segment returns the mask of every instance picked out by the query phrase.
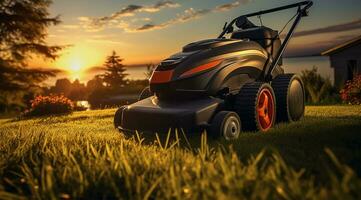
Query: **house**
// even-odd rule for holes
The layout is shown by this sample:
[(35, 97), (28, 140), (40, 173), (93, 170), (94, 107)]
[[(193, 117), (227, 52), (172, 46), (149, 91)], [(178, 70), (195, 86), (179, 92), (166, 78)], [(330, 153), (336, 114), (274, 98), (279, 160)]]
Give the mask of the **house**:
[(349, 41), (334, 47), (328, 50), (321, 53), (321, 55), (329, 56), (330, 58), (331, 68), (335, 69), (334, 70), (334, 78), (336, 87), (342, 87), (347, 80), (352, 80), (354, 76), (361, 73), (361, 35)]

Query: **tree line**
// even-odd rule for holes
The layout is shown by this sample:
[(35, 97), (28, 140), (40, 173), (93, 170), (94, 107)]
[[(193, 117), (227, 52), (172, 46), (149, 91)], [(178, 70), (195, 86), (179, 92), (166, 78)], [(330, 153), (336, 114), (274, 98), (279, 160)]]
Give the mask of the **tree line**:
[[(102, 68), (104, 72), (95, 76), (85, 84), (76, 80), (72, 82), (66, 78), (56, 80), (55, 85), (48, 88), (44, 88), (45, 94), (49, 95), (52, 94), (62, 94), (74, 101), (87, 100), (93, 108), (103, 108), (107, 106), (114, 106), (128, 103), (137, 99), (138, 95), (148, 84), (148, 79), (140, 80), (134, 80), (128, 79), (128, 74), (126, 71), (126, 66), (122, 64), (122, 60), (114, 50), (111, 55), (107, 57), (105, 62)], [(148, 72), (144, 72), (149, 75), (155, 65), (150, 64), (148, 66)]]

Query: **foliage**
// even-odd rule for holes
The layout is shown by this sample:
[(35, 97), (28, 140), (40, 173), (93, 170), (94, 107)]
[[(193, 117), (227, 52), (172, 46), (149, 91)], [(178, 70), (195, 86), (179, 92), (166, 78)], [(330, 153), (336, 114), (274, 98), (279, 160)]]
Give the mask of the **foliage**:
[[(133, 139), (124, 139), (112, 126), (112, 118), (115, 110), (108, 110), (77, 112), (69, 116), (64, 116), (16, 121), (0, 120), (0, 145), (1, 149), (0, 160), (0, 196), (6, 199), (14, 199), (23, 197), (33, 199), (205, 199), (360, 199), (361, 180), (354, 170), (360, 171), (360, 129), (361, 111), (360, 106), (315, 106), (306, 108), (306, 115), (304, 121), (281, 125), (267, 134), (251, 133), (244, 133), (239, 140), (232, 142), (206, 140), (204, 136), (199, 138), (194, 135), (186, 142), (181, 132), (168, 138), (160, 135), (156, 140), (140, 136)], [(263, 150), (266, 146), (276, 150)]]
[(68, 97), (72, 89), (72, 84), (70, 80), (66, 78), (61, 78), (63, 79), (57, 79), (54, 86), (50, 87), (49, 92), (48, 90), (49, 95), (50, 93), (55, 94), (63, 94)]
[(361, 75), (357, 75), (351, 81), (347, 81), (344, 87), (340, 92), (341, 99), (345, 102), (351, 104), (361, 105)]
[(74, 106), (71, 100), (61, 95), (52, 95), (48, 96), (38, 96), (32, 101), (31, 108), (26, 114), (28, 116), (42, 116), (46, 115), (63, 114), (68, 114), (72, 112)]
[(87, 88), (90, 94), (92, 92), (95, 90), (97, 90), (101, 89), (105, 87), (103, 83), (103, 81), (100, 75), (95, 75), (93, 79), (89, 80), (86, 85)]
[[(100, 108), (113, 107), (131, 103), (137, 100), (140, 93), (149, 83), (148, 79), (142, 80), (132, 80), (126, 79), (127, 76), (125, 66), (121, 63), (122, 59), (113, 51), (111, 56), (108, 57), (104, 65), (105, 73), (97, 75), (91, 80), (87, 84), (88, 100), (92, 108)], [(148, 68), (149, 77), (155, 65), (149, 63)]]
[(322, 77), (317, 71), (317, 67), (312, 67), (314, 68), (310, 70), (306, 70), (302, 71), (302, 79), (304, 83), (305, 87), (306, 98), (307, 102), (315, 103), (319, 103), (323, 100), (327, 99), (328, 98), (332, 98), (333, 94), (334, 92), (335, 94), (335, 90), (332, 86), (330, 79)]
[(55, 86), (50, 87), (50, 88), (45, 91), (45, 94), (49, 95), (50, 94), (61, 94), (69, 98), (74, 101), (77, 101), (86, 100), (89, 94), (87, 87), (77, 79), (76, 80), (72, 82), (69, 79), (65, 78), (64, 79), (60, 79), (56, 80)]
[(104, 63), (105, 73), (101, 75), (101, 77), (106, 87), (113, 88), (120, 88), (124, 87), (127, 83), (125, 79), (128, 74), (125, 73), (126, 70), (124, 65), (120, 62), (124, 61), (117, 55), (115, 51), (113, 51), (111, 56), (108, 56), (106, 62)]
[[(127, 104), (137, 99), (140, 93), (148, 84), (148, 80), (127, 80), (128, 83), (126, 87), (118, 88), (112, 88), (103, 86), (103, 81), (99, 76), (95, 76), (93, 79), (88, 81), (86, 85), (76, 80), (73, 82), (71, 82), (67, 79), (58, 79), (55, 84), (55, 86), (53, 86), (48, 89), (46, 88), (44, 93), (47, 95), (54, 94), (63, 95), (74, 101), (81, 101), (86, 100), (90, 103), (92, 108), (97, 108), (112, 107)], [(83, 108), (75, 108), (80, 110)]]
[(81, 83), (80, 82), (77, 78), (72, 84), (71, 91), (69, 95), (68, 96), (71, 100), (75, 101), (86, 100), (87, 98), (88, 92), (86, 87), (85, 84)]
[(18, 0), (4, 0), (0, 2), (0, 91), (0, 107), (5, 108), (1, 111), (6, 111), (11, 108), (11, 104), (15, 104), (21, 107), (24, 103), (22, 101), (24, 95), (31, 93), (39, 89), (39, 83), (51, 76), (55, 76), (58, 70), (46, 70), (42, 69), (26, 68), (28, 59), (34, 56), (39, 56), (48, 59), (56, 59), (59, 51), (64, 47), (60, 46), (50, 46), (46, 43), (47, 29), (50, 25), (55, 25), (59, 23), (59, 17), (49, 17), (48, 8), (52, 1), (47, 0), (28, 1)]
[(97, 89), (90, 93), (88, 100), (90, 104), (93, 109), (98, 108), (104, 108), (115, 107), (135, 102), (138, 98), (141, 91), (145, 88), (145, 84), (141, 84), (146, 81), (130, 81), (127, 87), (122, 88), (118, 89), (106, 88), (108, 87)]

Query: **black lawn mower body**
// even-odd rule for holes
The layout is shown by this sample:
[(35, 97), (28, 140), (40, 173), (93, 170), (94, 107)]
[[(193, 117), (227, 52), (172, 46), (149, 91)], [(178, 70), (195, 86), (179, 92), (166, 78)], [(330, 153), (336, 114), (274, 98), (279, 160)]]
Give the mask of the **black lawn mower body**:
[[(219, 38), (199, 41), (184, 46), (182, 51), (162, 61), (156, 68), (150, 80), (150, 85), (148, 90), (149, 96), (133, 104), (119, 108), (115, 115), (114, 121), (115, 127), (122, 131), (159, 132), (167, 131), (171, 128), (181, 128), (185, 130), (201, 130), (206, 129), (214, 135), (219, 133), (228, 139), (237, 138), (240, 130), (256, 130), (267, 131), (277, 121), (295, 121), (302, 117), (304, 110), (304, 90), (302, 82), (298, 76), (291, 74), (284, 74), (282, 67), (282, 54), (296, 27), (302, 17), (307, 15), (307, 11), (312, 5), (312, 1), (305, 1), (299, 3), (241, 16), (226, 24)], [(254, 25), (248, 18), (295, 7), (298, 7), (296, 18), (285, 39), (281, 42), (278, 32), (267, 27)], [(234, 31), (234, 24), (239, 30)], [(227, 33), (231, 37), (224, 37)]]

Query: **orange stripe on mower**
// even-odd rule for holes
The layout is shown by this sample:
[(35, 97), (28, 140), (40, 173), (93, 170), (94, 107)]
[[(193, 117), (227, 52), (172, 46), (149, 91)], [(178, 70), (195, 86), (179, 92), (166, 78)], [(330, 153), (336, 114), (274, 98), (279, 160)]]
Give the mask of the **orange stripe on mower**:
[(170, 81), (172, 77), (173, 73), (174, 70), (169, 70), (165, 71), (154, 71), (150, 80), (150, 83), (157, 83), (155, 84), (160, 83), (165, 83)]
[(185, 77), (193, 74), (207, 70), (217, 66), (219, 64), (224, 60), (216, 60), (211, 62), (210, 62), (196, 67), (192, 69), (187, 71), (181, 75), (181, 77)]

